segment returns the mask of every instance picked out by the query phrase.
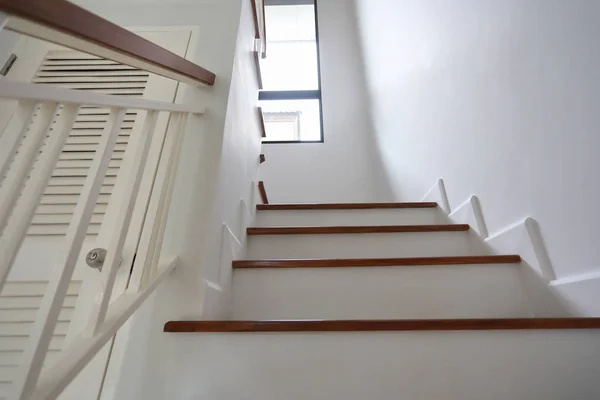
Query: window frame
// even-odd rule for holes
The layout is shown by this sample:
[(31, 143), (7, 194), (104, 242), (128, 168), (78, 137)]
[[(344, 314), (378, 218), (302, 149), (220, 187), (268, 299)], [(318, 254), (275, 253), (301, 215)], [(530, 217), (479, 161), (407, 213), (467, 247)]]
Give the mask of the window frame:
[(320, 46), (319, 33), (318, 7), (318, 0), (264, 0), (265, 6), (305, 5), (314, 5), (315, 31), (315, 41), (317, 53), (317, 67), (318, 89), (314, 90), (259, 90), (258, 101), (281, 100), (319, 100), (320, 140), (302, 140), (280, 141), (265, 141), (263, 137), (262, 144), (287, 144), (310, 143), (324, 143), (324, 133), (323, 110), (321, 71)]

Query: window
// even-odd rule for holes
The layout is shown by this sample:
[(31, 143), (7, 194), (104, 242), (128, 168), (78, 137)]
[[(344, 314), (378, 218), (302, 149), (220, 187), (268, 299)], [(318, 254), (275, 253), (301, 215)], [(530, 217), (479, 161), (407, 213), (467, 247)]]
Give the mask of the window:
[(315, 0), (265, 0), (265, 7), (267, 38), (267, 57), (261, 60), (263, 90), (258, 94), (263, 113), (266, 134), (263, 143), (323, 142), (321, 94), (318, 51), (318, 42), (316, 10)]

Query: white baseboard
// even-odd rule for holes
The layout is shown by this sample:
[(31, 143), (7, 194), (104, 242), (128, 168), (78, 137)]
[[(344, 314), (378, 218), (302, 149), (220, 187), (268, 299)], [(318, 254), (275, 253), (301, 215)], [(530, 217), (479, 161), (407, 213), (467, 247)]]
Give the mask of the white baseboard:
[(453, 222), (463, 224), (469, 224), (474, 231), (483, 239), (488, 238), (488, 233), (480, 206), (479, 200), (476, 196), (472, 196), (450, 213), (449, 217)]
[(232, 277), (232, 261), (241, 258), (243, 247), (240, 241), (226, 224), (223, 224), (223, 228), (221, 246), (221, 252), (219, 262), (219, 270), (217, 282), (205, 279), (204, 282), (204, 298), (202, 316), (203, 319), (226, 319), (230, 317), (232, 308), (231, 303)]
[(522, 258), (540, 277), (547, 284), (556, 279), (556, 277), (540, 233), (537, 222), (533, 219), (528, 217), (497, 232), (485, 239), (485, 243), (496, 253), (513, 254), (519, 254)]
[(446, 214), (450, 214), (451, 211), (446, 191), (444, 182), (442, 178), (439, 178), (436, 183), (424, 196), (421, 201), (432, 202), (437, 202), (441, 210)]
[(523, 260), (522, 281), (529, 296), (532, 315), (539, 317), (588, 316), (600, 316), (600, 270), (596, 270), (590, 273), (576, 276), (557, 278), (541, 234), (539, 224), (532, 217), (527, 217), (489, 235), (486, 225), (483, 212), (477, 196), (472, 196), (454, 210), (450, 210), (443, 180), (439, 179), (429, 192), (424, 196), (423, 201), (438, 201), (441, 208), (448, 211), (448, 217), (453, 223), (468, 223), (494, 254), (519, 254)]

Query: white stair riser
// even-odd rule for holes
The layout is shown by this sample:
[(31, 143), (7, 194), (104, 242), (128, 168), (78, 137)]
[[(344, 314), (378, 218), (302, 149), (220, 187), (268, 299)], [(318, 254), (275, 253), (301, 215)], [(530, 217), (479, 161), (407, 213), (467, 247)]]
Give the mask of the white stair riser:
[(426, 208), (422, 209), (377, 209), (355, 210), (297, 210), (257, 211), (255, 225), (264, 227), (273, 226), (360, 226), (401, 225), (444, 224), (450, 223), (447, 218), (438, 208)]
[(519, 280), (517, 265), (511, 264), (487, 265), (421, 266), (343, 268), (271, 269), (238, 269), (234, 271), (233, 290), (233, 318), (250, 320), (273, 319), (415, 319), (458, 318), (508, 318), (531, 317)]
[(307, 258), (370, 258), (444, 256), (486, 255), (490, 253), (478, 239), (468, 232), (429, 232), (425, 233), (379, 233), (357, 234), (317, 234), (295, 235), (264, 235), (256, 236), (252, 235), (248, 237), (248, 246), (247, 259)]
[(600, 399), (600, 331), (549, 331), (379, 332), (250, 334), (236, 333), (179, 335), (171, 344), (173, 360), (179, 365), (193, 365), (195, 368), (178, 368), (176, 373), (172, 373), (165, 388), (165, 393), (175, 393), (185, 387), (186, 398), (208, 398), (224, 400), (323, 400), (327, 399), (372, 400), (406, 399), (415, 400), (456, 400), (475, 399), (498, 400), (516, 399), (531, 400)]

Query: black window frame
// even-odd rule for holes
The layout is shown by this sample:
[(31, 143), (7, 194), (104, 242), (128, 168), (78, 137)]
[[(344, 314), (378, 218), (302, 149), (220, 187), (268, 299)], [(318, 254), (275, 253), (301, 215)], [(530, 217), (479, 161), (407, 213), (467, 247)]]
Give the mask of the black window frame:
[(318, 10), (318, 0), (264, 0), (265, 6), (290, 5), (314, 5), (315, 31), (315, 41), (317, 53), (317, 67), (318, 89), (314, 90), (259, 90), (258, 101), (281, 100), (319, 100), (320, 140), (302, 140), (280, 141), (268, 141), (262, 140), (262, 144), (275, 144), (324, 143), (323, 103), (322, 98), (321, 66), (320, 53), (319, 29)]

